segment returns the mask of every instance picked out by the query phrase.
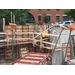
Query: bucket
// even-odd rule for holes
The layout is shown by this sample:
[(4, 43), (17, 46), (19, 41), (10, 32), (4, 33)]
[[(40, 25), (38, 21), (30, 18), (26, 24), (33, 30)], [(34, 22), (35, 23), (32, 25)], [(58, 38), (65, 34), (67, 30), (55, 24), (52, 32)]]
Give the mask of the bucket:
[(16, 25), (17, 24), (14, 24), (10, 23), (11, 29), (12, 31)]
[(75, 25), (70, 24), (68, 27), (70, 28), (70, 31), (74, 31), (73, 30), (75, 26)]

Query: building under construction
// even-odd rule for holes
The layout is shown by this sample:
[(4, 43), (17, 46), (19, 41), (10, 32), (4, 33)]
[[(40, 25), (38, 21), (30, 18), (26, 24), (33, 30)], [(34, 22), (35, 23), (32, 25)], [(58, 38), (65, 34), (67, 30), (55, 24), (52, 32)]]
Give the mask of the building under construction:
[[(5, 19), (3, 18), (4, 19), (0, 19), (1, 20), (0, 23), (0, 27), (1, 25), (0, 30), (0, 62), (4, 62), (10, 60), (11, 60), (12, 63), (10, 64), (15, 65), (45, 65), (43, 64), (48, 65), (60, 65), (64, 64), (69, 65), (70, 63), (68, 62), (72, 59), (74, 59), (74, 48), (75, 46), (74, 41), (75, 39), (73, 31), (74, 31), (75, 26), (69, 26), (69, 28), (65, 27), (60, 27), (60, 33), (58, 34), (56, 34), (56, 32), (49, 33), (49, 29), (51, 28), (51, 29), (55, 27), (54, 25), (50, 25), (48, 26), (47, 24), (45, 31), (44, 29), (44, 25), (18, 25), (10, 23), (10, 25), (6, 26), (5, 25)], [(62, 39), (65, 39), (65, 36), (67, 41), (66, 42)], [(69, 32), (70, 30), (70, 34)]]

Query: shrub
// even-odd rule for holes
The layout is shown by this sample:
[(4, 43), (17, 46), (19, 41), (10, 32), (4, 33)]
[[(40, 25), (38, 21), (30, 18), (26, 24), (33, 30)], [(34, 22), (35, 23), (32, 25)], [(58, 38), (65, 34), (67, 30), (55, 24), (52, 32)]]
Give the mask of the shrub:
[(26, 25), (26, 21), (25, 20), (21, 20), (19, 23), (19, 25)]
[(48, 23), (48, 17), (45, 12), (43, 19), (44, 22), (47, 23)]

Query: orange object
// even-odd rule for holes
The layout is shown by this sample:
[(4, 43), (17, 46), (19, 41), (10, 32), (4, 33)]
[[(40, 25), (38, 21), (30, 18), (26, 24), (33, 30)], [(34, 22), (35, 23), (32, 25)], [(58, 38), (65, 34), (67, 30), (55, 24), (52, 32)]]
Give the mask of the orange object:
[(71, 30), (72, 32), (75, 27), (75, 25), (70, 24), (68, 27), (70, 28), (70, 32)]
[(66, 28), (63, 27), (61, 27), (61, 31), (62, 31)]
[(55, 63), (54, 64), (55, 66)]
[(17, 24), (14, 24), (10, 23), (11, 29), (12, 31), (16, 25)]
[(48, 65), (48, 61), (47, 60), (46, 65)]
[[(48, 30), (44, 32), (44, 34), (48, 34), (50, 32)], [(44, 36), (49, 37), (49, 35), (46, 35)]]

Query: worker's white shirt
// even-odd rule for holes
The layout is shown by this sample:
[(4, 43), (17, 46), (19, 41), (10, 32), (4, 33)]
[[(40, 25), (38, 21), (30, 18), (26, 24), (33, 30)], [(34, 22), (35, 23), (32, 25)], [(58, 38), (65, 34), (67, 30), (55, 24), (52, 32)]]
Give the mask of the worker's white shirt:
[(44, 25), (44, 32), (46, 29), (46, 25)]
[(53, 29), (49, 29), (49, 32), (53, 31), (51, 30)]

